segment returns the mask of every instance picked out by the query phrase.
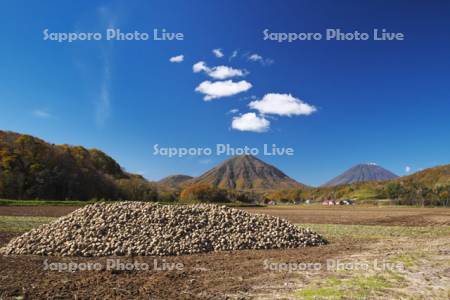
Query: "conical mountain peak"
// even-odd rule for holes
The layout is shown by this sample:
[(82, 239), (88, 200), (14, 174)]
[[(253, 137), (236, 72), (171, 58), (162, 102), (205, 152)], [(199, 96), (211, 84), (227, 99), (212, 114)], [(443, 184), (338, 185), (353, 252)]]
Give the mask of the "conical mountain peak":
[(193, 182), (210, 184), (221, 188), (243, 190), (253, 189), (258, 190), (264, 190), (290, 188), (299, 188), (305, 186), (297, 182), (272, 165), (268, 164), (256, 157), (251, 155), (241, 155), (239, 156), (235, 156), (223, 162), (217, 166), (206, 172), (201, 176), (194, 179)]
[(374, 163), (362, 163), (354, 166), (343, 173), (324, 184), (323, 186), (334, 186), (355, 183), (359, 182), (374, 181), (383, 181), (393, 179), (398, 177), (398, 176), (386, 169)]

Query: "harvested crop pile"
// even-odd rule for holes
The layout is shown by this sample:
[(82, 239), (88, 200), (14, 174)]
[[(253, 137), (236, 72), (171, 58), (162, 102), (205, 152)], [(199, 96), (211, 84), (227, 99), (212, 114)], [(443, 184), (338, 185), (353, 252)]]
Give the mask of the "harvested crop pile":
[(227, 250), (290, 248), (321, 245), (327, 243), (322, 237), (308, 229), (302, 229), (282, 219), (264, 215), (251, 214), (244, 211), (216, 205), (163, 206), (157, 204), (138, 202), (123, 202), (110, 204), (93, 204), (77, 210), (51, 223), (40, 226), (12, 240), (5, 247), (0, 249), (0, 254), (26, 254), (68, 256), (146, 255), (178, 255)]

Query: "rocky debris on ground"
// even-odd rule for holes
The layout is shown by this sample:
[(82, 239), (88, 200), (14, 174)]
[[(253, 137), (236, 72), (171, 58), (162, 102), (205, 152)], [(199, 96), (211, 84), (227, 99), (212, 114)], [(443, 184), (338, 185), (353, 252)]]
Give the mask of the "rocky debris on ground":
[(323, 245), (327, 242), (318, 234), (308, 229), (301, 228), (277, 217), (250, 213), (237, 209), (211, 204), (181, 205), (163, 205), (141, 202), (121, 202), (117, 203), (99, 203), (86, 206), (75, 211), (48, 224), (42, 225), (12, 240), (4, 247), (0, 249), (0, 255), (20, 255), (25, 254), (57, 256), (146, 256), (181, 255), (207, 252), (249, 249), (269, 249), (292, 248)]

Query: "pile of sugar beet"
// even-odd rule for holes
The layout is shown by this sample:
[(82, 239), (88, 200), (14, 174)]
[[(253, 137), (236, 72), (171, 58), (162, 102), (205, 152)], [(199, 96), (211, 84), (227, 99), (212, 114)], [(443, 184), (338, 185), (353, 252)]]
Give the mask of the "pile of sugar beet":
[(1, 255), (19, 255), (24, 254), (66, 256), (113, 256), (127, 255), (131, 256), (170, 255), (179, 255), (218, 251), (249, 249), (276, 249), (323, 245), (327, 242), (318, 234), (308, 229), (301, 228), (277, 217), (249, 213), (242, 210), (212, 204), (184, 205), (163, 205), (141, 202), (119, 202), (110, 204), (102, 203), (88, 205), (50, 223), (42, 225), (12, 240), (0, 250)]

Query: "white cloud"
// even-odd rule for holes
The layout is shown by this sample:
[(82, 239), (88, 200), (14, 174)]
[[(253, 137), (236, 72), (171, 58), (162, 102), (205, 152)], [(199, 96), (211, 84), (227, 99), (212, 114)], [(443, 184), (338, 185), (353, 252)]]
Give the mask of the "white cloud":
[(180, 63), (184, 61), (184, 55), (180, 55), (172, 57), (169, 60), (170, 62), (175, 63)]
[(250, 55), (248, 59), (252, 61), (261, 61), (263, 59), (262, 56), (259, 55), (255, 53), (255, 54)]
[(315, 107), (304, 102), (299, 99), (294, 97), (290, 94), (268, 93), (260, 100), (250, 102), (249, 107), (258, 111), (263, 114), (273, 114), (281, 116), (304, 115), (309, 115), (313, 113), (317, 110)]
[(258, 62), (264, 66), (267, 66), (273, 64), (274, 61), (272, 59), (268, 58), (263, 58), (261, 55), (254, 53), (250, 55), (249, 54), (248, 59), (249, 61)]
[(405, 168), (405, 172), (408, 173), (412, 172), (411, 171), (411, 167), (410, 166), (406, 166)]
[(241, 131), (247, 131), (256, 132), (260, 133), (268, 131), (270, 127), (270, 121), (261, 116), (258, 116), (254, 113), (247, 113), (240, 116), (234, 117), (232, 121), (232, 128)]
[(232, 109), (227, 113), (231, 114), (235, 114), (239, 112), (239, 109)]
[(244, 92), (248, 90), (252, 87), (252, 84), (244, 80), (237, 82), (233, 82), (231, 79), (226, 81), (219, 81), (213, 82), (209, 81), (205, 81), (196, 87), (195, 91), (205, 94), (204, 100), (207, 101), (219, 98), (231, 96), (235, 95), (239, 93)]
[(239, 69), (235, 69), (231, 67), (221, 65), (213, 68), (211, 70), (208, 74), (211, 77), (215, 79), (220, 79), (220, 80), (233, 77), (239, 77), (244, 76), (248, 73), (247, 72)]
[(224, 65), (213, 67), (211, 68), (207, 66), (205, 62), (201, 61), (200, 61), (193, 65), (193, 72), (195, 73), (204, 72), (209, 76), (212, 78), (216, 79), (221, 80), (233, 77), (241, 77), (246, 75), (249, 73), (245, 70), (235, 69), (231, 67), (225, 66)]
[(238, 51), (236, 50), (234, 51), (233, 51), (231, 56), (229, 58), (230, 61), (236, 57), (237, 57)]
[(36, 117), (46, 119), (46, 118), (50, 118), (52, 116), (48, 111), (41, 109), (37, 109), (32, 112), (32, 114)]
[(222, 58), (224, 55), (221, 49), (219, 48), (215, 49), (212, 50), (212, 51), (214, 55), (218, 58)]
[(193, 71), (194, 73), (198, 73), (204, 71), (207, 73), (210, 72), (210, 68), (208, 68), (205, 62), (201, 61), (200, 61), (193, 65)]

